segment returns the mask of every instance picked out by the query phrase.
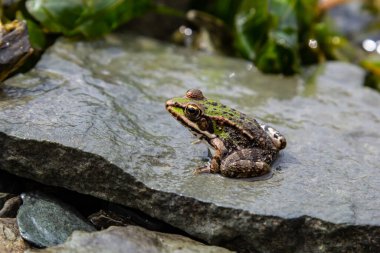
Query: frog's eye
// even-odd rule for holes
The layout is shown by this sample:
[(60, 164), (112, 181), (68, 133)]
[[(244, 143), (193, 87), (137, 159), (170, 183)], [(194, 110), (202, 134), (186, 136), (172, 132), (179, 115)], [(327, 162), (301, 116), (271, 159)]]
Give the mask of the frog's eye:
[(185, 116), (191, 120), (194, 121), (198, 120), (202, 114), (202, 110), (200, 109), (198, 105), (194, 104), (188, 104), (185, 108)]

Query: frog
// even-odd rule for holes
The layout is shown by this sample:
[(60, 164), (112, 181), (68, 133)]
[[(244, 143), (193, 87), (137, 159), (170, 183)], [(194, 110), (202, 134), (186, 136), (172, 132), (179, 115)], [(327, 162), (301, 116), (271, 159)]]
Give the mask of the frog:
[(263, 176), (271, 172), (271, 165), (278, 155), (280, 151), (285, 148), (287, 143), (285, 137), (273, 127), (259, 122), (254, 118), (215, 100), (206, 98), (200, 89), (189, 89), (183, 97), (175, 97), (166, 101), (165, 106), (167, 111), (178, 121), (189, 130), (200, 142), (204, 142), (214, 149), (214, 153), (211, 159), (206, 165), (194, 170), (194, 174), (207, 173), (220, 174), (225, 177), (234, 178), (247, 178)]

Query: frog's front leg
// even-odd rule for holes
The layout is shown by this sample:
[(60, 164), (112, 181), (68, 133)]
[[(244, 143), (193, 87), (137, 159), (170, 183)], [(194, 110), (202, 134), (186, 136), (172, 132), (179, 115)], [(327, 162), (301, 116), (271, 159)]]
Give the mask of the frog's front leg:
[(237, 151), (233, 152), (223, 159), (221, 163), (220, 169), (220, 173), (224, 176), (228, 177), (232, 177), (243, 178), (261, 176), (270, 172), (270, 165), (276, 154), (272, 151), (254, 148), (252, 149), (244, 149)]
[(199, 168), (197, 168), (194, 172), (195, 174), (204, 173), (219, 173), (220, 171), (220, 166), (222, 158), (227, 153), (227, 149), (225, 147), (224, 143), (219, 138), (215, 138), (210, 141), (210, 143), (215, 150), (215, 152), (209, 164), (206, 166)]

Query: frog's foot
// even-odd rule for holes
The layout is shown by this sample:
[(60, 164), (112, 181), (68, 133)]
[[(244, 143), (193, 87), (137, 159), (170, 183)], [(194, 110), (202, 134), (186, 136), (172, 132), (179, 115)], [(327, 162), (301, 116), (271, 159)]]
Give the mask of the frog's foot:
[(191, 143), (192, 145), (196, 145), (202, 143), (202, 140), (197, 139), (197, 140), (192, 141)]
[(217, 155), (215, 155), (210, 162), (206, 165), (202, 167), (198, 168), (194, 170), (193, 174), (210, 173), (218, 173), (219, 171), (220, 165), (219, 167), (220, 161), (220, 157)]
[(195, 175), (205, 173), (209, 173), (211, 172), (209, 164), (208, 166), (201, 167), (194, 170), (193, 173)]

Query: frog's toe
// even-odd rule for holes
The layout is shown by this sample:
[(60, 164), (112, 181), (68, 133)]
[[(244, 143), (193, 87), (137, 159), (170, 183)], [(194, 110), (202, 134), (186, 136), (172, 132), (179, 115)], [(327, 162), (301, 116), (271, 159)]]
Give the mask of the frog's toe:
[(210, 173), (211, 171), (209, 166), (204, 166), (206, 167), (201, 167), (194, 170), (193, 173), (195, 175), (203, 173)]
[(255, 170), (262, 175), (267, 173), (270, 172), (270, 164), (269, 166), (266, 162), (258, 161), (260, 162), (255, 162), (255, 166), (253, 166), (257, 169)]

